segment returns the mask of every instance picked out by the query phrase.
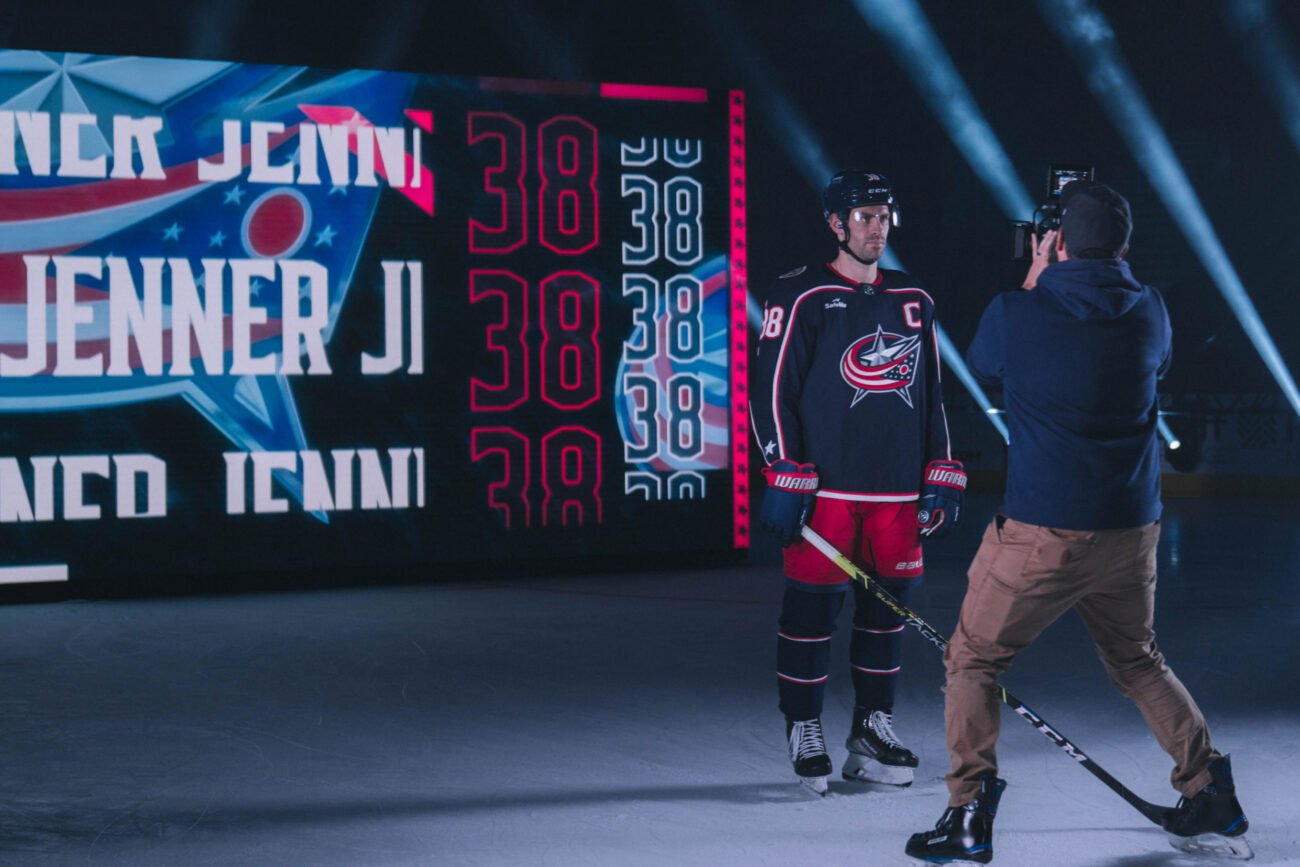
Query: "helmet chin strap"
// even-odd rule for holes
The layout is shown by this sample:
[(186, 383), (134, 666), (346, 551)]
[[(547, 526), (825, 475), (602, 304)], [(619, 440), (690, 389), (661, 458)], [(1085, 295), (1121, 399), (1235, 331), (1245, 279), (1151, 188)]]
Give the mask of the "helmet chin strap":
[(848, 246), (847, 241), (841, 241), (838, 247), (861, 264), (869, 266), (877, 263), (879, 258), (868, 259), (858, 255)]

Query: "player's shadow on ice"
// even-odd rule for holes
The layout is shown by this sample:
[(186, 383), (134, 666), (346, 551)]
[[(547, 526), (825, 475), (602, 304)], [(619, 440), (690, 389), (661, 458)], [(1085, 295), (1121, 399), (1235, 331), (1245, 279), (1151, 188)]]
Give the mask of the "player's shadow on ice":
[[(746, 783), (691, 785), (605, 787), (574, 789), (499, 790), (470, 797), (460, 794), (443, 796), (420, 795), (361, 800), (325, 798), (292, 802), (167, 804), (141, 803), (111, 809), (72, 809), (52, 803), (27, 804), (20, 810), (0, 810), (0, 863), (9, 863), (5, 856), (17, 852), (50, 854), (80, 843), (108, 847), (142, 839), (154, 841), (193, 831), (197, 827), (210, 834), (237, 834), (261, 829), (330, 824), (342, 821), (388, 821), (405, 817), (498, 815), (504, 811), (535, 811), (597, 808), (615, 815), (638, 804), (719, 803), (742, 805), (805, 804), (822, 800), (794, 781), (779, 780), (763, 784)], [(833, 780), (827, 798), (868, 794), (888, 788), (894, 798), (903, 790)]]
[(828, 782), (828, 796), (844, 796), (885, 795), (893, 798), (908, 797), (928, 797), (942, 790), (946, 799), (947, 792), (942, 777), (930, 780), (917, 779), (912, 785), (904, 787), (886, 784), (833, 779)]
[[(1240, 862), (1204, 856), (1195, 856), (1170, 849), (1168, 852), (1154, 852), (1129, 856), (1109, 856), (1103, 861), (1096, 862), (1096, 867), (1101, 867), (1102, 863), (1107, 867), (1205, 867), (1209, 864), (1231, 864)], [(1252, 860), (1252, 864), (1258, 863)]]

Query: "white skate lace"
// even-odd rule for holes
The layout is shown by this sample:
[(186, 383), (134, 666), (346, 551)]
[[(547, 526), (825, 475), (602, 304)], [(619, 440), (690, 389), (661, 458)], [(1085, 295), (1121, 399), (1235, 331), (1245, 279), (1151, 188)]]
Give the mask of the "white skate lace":
[(790, 747), (792, 760), (796, 761), (809, 756), (821, 755), (827, 753), (820, 720), (815, 719), (806, 721), (797, 721), (793, 723), (790, 735)]
[(873, 711), (869, 718), (869, 727), (874, 734), (888, 746), (899, 749), (905, 749), (894, 733), (892, 726), (892, 716), (882, 711)]

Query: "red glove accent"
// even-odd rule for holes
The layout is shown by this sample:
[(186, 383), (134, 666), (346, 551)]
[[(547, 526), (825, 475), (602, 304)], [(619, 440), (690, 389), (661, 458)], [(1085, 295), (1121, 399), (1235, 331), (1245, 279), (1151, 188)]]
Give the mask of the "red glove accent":
[(917, 520), (921, 536), (936, 538), (942, 535), (959, 520), (963, 494), (968, 479), (960, 462), (937, 460), (927, 465), (918, 506)]
[(967, 477), (961, 462), (936, 460), (929, 463), (926, 468), (923, 485), (943, 485), (964, 491), (967, 484)]
[(791, 460), (780, 459), (762, 470), (769, 486), (761, 505), (759, 522), (761, 529), (776, 536), (783, 548), (799, 542), (802, 527), (811, 517), (819, 481), (815, 467), (812, 463), (800, 465)]
[(763, 468), (762, 472), (769, 487), (792, 492), (807, 492), (816, 491), (819, 486), (819, 477), (812, 463), (798, 465), (791, 461), (782, 459), (775, 462), (772, 466)]

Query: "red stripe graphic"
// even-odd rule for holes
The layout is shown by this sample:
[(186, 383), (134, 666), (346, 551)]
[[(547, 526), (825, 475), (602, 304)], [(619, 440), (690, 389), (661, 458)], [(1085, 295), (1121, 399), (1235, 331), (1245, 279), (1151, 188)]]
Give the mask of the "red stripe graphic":
[(731, 230), (728, 276), (730, 287), (731, 390), (730, 437), (732, 453), (733, 519), (733, 545), (737, 548), (748, 548), (750, 531), (749, 462), (748, 370), (747, 267), (744, 91), (730, 91), (729, 96), (729, 141), (731, 204), (730, 208)]
[(699, 88), (657, 86), (602, 83), (599, 88), (602, 97), (683, 102), (706, 102), (708, 98), (707, 90)]

